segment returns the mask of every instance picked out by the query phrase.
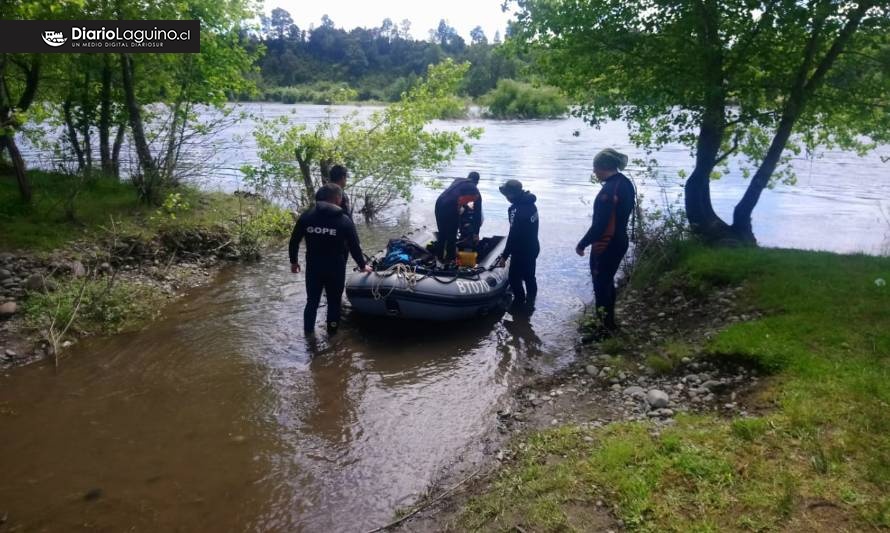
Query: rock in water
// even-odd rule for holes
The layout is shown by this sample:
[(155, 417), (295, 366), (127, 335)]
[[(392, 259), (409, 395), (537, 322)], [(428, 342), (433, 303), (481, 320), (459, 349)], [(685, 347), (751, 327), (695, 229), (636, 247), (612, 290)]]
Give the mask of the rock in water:
[(599, 371), (598, 370), (595, 366), (591, 365), (587, 365), (585, 369), (588, 374), (595, 377), (597, 376)]
[(17, 311), (17, 306), (16, 302), (6, 302), (0, 306), (0, 318), (8, 318), (14, 315)]
[(655, 409), (666, 408), (670, 400), (668, 395), (663, 391), (656, 389), (651, 389), (648, 393), (646, 397), (647, 402), (651, 408)]

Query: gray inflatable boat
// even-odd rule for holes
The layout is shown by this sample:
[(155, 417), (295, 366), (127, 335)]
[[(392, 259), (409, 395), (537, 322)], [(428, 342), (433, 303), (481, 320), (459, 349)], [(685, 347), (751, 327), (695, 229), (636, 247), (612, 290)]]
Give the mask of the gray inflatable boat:
[(420, 267), (401, 263), (385, 268), (379, 266), (385, 251), (372, 258), (371, 265), (378, 265), (372, 273), (353, 272), (347, 279), (345, 291), (353, 311), (366, 315), (395, 317), (407, 319), (438, 321), (460, 320), (481, 317), (501, 311), (509, 305), (512, 295), (508, 288), (507, 267), (495, 266), (495, 262), (502, 252), (507, 240), (501, 235), (483, 239), (485, 251), (477, 260), (477, 267), (471, 268), (449, 269)]

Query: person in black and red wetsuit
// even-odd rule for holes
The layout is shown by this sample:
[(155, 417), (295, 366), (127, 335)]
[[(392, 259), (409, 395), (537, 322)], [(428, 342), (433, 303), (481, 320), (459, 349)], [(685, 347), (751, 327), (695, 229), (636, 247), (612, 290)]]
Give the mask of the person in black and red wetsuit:
[(473, 242), (478, 242), (479, 233), (483, 220), (481, 195), (477, 187), (480, 179), (479, 172), (469, 172), (468, 178), (457, 178), (438, 198), (435, 205), (435, 214), (438, 232), (436, 254), (443, 261), (453, 261), (456, 257), (457, 239), (463, 213), (467, 213), (469, 217), (468, 224), (471, 238)]
[(317, 312), (323, 291), (327, 298), (327, 328), (330, 333), (335, 333), (339, 325), (342, 295), (344, 290), (346, 261), (343, 251), (346, 246), (361, 271), (370, 272), (370, 268), (366, 265), (354, 224), (340, 206), (342, 199), (342, 190), (335, 183), (327, 183), (316, 194), (316, 205), (300, 217), (293, 230), (289, 245), (289, 257), (293, 274), (302, 271), (299, 262), (299, 248), (301, 240), (306, 239), (306, 289), (307, 299), (304, 311), (304, 332), (308, 335), (313, 334)]
[(594, 202), (593, 220), (590, 228), (575, 248), (578, 256), (583, 256), (587, 247), (592, 246), (590, 262), (597, 314), (601, 319), (602, 329), (597, 336), (605, 336), (614, 332), (617, 328), (615, 317), (616, 292), (614, 278), (629, 245), (627, 226), (635, 205), (635, 188), (627, 177), (619, 171), (625, 168), (628, 160), (627, 156), (612, 149), (605, 149), (596, 155), (593, 162), (594, 174), (603, 185)]

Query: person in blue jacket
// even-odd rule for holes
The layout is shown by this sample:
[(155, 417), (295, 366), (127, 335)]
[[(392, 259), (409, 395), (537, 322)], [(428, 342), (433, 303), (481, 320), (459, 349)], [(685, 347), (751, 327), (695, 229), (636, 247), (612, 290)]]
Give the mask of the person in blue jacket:
[(594, 202), (592, 225), (576, 247), (576, 254), (583, 256), (587, 247), (591, 246), (590, 265), (597, 313), (601, 320), (601, 329), (595, 337), (604, 337), (613, 334), (617, 329), (615, 314), (616, 291), (614, 283), (614, 279), (620, 264), (629, 247), (628, 223), (634, 208), (636, 196), (634, 186), (626, 176), (620, 172), (627, 166), (628, 157), (610, 148), (601, 151), (595, 157), (593, 163), (594, 174), (602, 186)]
[(537, 293), (536, 270), (536, 261), (540, 251), (538, 236), (539, 230), (539, 215), (535, 204), (537, 196), (524, 190), (521, 182), (511, 179), (498, 188), (511, 204), (507, 211), (510, 227), (504, 251), (499, 260), (499, 264), (504, 264), (508, 258), (511, 259), (508, 277), (514, 297), (514, 305), (525, 308), (529, 311), (533, 310)]

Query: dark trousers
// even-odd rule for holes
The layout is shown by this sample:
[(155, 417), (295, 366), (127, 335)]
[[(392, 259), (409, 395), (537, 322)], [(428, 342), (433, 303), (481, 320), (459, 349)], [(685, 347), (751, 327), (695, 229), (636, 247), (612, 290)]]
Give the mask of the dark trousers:
[(508, 276), (508, 280), (514, 296), (515, 303), (522, 303), (526, 301), (533, 303), (536, 297), (537, 291), (537, 284), (535, 275), (537, 254), (529, 255), (515, 254), (511, 256)]
[(456, 259), (456, 249), (457, 237), (459, 226), (457, 216), (447, 215), (438, 212), (436, 213), (437, 231), (437, 245), (436, 254), (442, 261)]
[(340, 322), (342, 295), (344, 291), (345, 279), (345, 268), (341, 266), (333, 266), (329, 268), (315, 268), (307, 269), (306, 276), (306, 285), (307, 301), (304, 310), (304, 331), (309, 332), (314, 330), (317, 313), (323, 291), (327, 301), (327, 322)]
[(596, 309), (602, 320), (603, 325), (608, 329), (616, 328), (615, 313), (616, 292), (614, 278), (621, 262), (628, 248), (628, 241), (612, 241), (607, 248), (599, 254), (592, 253), (590, 266), (592, 275)]

